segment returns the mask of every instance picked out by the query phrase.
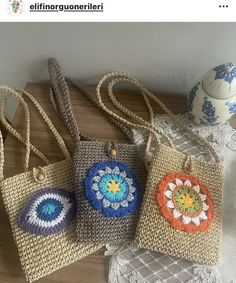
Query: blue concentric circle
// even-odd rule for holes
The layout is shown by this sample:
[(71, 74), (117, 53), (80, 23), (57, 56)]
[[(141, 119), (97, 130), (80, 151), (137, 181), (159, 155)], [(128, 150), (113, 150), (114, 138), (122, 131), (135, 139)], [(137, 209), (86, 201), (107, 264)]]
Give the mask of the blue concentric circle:
[(59, 200), (51, 199), (50, 198), (41, 202), (36, 209), (38, 217), (43, 220), (46, 221), (50, 221), (54, 220), (59, 216), (63, 209), (63, 205)]
[[(104, 198), (105, 198), (111, 202), (120, 202), (126, 199), (128, 195), (129, 191), (129, 186), (125, 178), (117, 174), (111, 173), (113, 174), (107, 174), (102, 177), (98, 184), (100, 191), (104, 196)], [(119, 190), (115, 193), (111, 190), (112, 184), (115, 188), (116, 185)]]
[(47, 236), (60, 233), (65, 230), (74, 218), (76, 214), (76, 208), (75, 193), (68, 191), (64, 189), (54, 188), (45, 188), (35, 192), (29, 199), (25, 204), (20, 213), (18, 221), (19, 226), (25, 231), (34, 234), (38, 235)]
[(97, 210), (101, 212), (104, 216), (111, 217), (123, 217), (135, 213), (138, 207), (140, 196), (140, 186), (134, 173), (124, 164), (119, 162), (113, 161), (108, 161), (106, 162), (99, 162), (93, 165), (89, 170), (85, 179), (85, 193), (86, 197), (92, 206)]

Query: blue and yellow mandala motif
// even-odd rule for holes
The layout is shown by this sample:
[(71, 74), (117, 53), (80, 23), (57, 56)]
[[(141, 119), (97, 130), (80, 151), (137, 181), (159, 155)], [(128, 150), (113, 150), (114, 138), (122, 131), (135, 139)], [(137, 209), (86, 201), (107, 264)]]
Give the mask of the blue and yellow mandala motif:
[(127, 166), (119, 162), (113, 161), (108, 161), (106, 162), (99, 162), (92, 166), (89, 170), (87, 175), (85, 179), (85, 190), (86, 196), (89, 201), (94, 208), (102, 212), (104, 216), (111, 217), (123, 217), (135, 213), (138, 207), (140, 196), (140, 187), (136, 177), (128, 168)]

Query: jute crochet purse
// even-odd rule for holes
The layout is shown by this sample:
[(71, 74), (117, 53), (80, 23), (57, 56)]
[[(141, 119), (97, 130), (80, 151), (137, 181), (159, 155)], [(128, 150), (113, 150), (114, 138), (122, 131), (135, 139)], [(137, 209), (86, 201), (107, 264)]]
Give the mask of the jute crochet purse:
[(125, 241), (134, 237), (135, 230), (138, 218), (138, 213), (146, 180), (146, 172), (144, 164), (140, 158), (137, 148), (134, 144), (120, 144), (95, 140), (91, 141), (80, 141), (80, 136), (77, 122), (72, 109), (69, 90), (60, 68), (55, 60), (51, 59), (49, 62), (49, 68), (52, 84), (58, 107), (62, 116), (70, 131), (75, 143), (74, 163), (75, 171), (75, 177), (77, 204), (77, 234), (78, 240), (87, 243), (95, 243), (104, 244), (110, 242), (118, 242)]
[[(100, 246), (84, 244), (76, 240), (75, 222), (76, 206), (73, 179), (73, 164), (68, 151), (61, 137), (46, 114), (36, 100), (28, 93), (24, 91), (21, 93), (30, 99), (39, 111), (49, 128), (55, 137), (65, 157), (63, 161), (51, 164), (45, 156), (30, 143), (30, 113), (27, 105), (22, 96), (12, 89), (6, 86), (1, 86), (0, 90), (6, 92), (7, 96), (2, 105), (0, 114), (2, 123), (10, 133), (26, 145), (24, 172), (8, 178), (4, 178), (3, 172), (4, 162), (4, 149), (2, 139), (0, 141), (0, 147), (1, 161), (0, 166), (1, 190), (4, 202), (9, 218), (15, 242), (18, 249), (20, 261), (27, 280), (31, 282), (49, 274), (54, 271), (70, 264), (97, 250)], [(4, 108), (10, 95), (19, 98), (19, 99), (24, 108), (26, 121), (26, 133), (24, 137), (10, 126), (4, 116)], [(29, 170), (29, 159), (31, 151), (42, 159), (47, 165)]]
[[(223, 168), (219, 163), (219, 159), (214, 149), (209, 143), (183, 124), (181, 124), (162, 102), (135, 79), (128, 75), (113, 73), (104, 77), (99, 83), (97, 89), (97, 94), (100, 105), (109, 114), (129, 126), (147, 129), (153, 134), (157, 141), (158, 147), (154, 155), (149, 173), (142, 207), (136, 233), (135, 240), (139, 247), (145, 248), (209, 265), (215, 265), (218, 263), (222, 230), (222, 210), (223, 188)], [(211, 152), (216, 162), (201, 161), (191, 156), (186, 155), (177, 151), (168, 137), (159, 131), (151, 125), (130, 111), (119, 103), (114, 96), (112, 90), (115, 85), (121, 82), (130, 83), (135, 86), (158, 104), (175, 122), (180, 127), (184, 129)], [(101, 98), (100, 87), (103, 82), (111, 78), (113, 78), (108, 87), (108, 93), (115, 106), (136, 120), (139, 124), (130, 122), (120, 117), (105, 107)], [(161, 143), (159, 138), (160, 134), (168, 141), (170, 148)]]

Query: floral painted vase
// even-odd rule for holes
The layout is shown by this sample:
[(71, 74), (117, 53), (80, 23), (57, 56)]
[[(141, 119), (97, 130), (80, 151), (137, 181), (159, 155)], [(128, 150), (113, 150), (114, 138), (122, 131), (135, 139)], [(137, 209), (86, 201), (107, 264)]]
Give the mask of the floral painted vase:
[(231, 118), (236, 112), (236, 67), (231, 63), (227, 63), (216, 67), (211, 70), (205, 75), (201, 78), (198, 81), (193, 87), (188, 95), (187, 106), (192, 118), (195, 122), (199, 124), (210, 125), (215, 125), (223, 123)]

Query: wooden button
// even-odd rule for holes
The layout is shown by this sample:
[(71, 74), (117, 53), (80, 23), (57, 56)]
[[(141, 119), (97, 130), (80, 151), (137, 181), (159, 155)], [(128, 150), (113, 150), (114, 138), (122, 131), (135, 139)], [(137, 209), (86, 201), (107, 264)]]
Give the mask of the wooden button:
[(45, 175), (41, 173), (37, 176), (38, 181), (42, 182), (43, 181), (45, 180)]
[(110, 150), (110, 155), (113, 157), (115, 157), (117, 154), (116, 148), (115, 150), (114, 148)]

